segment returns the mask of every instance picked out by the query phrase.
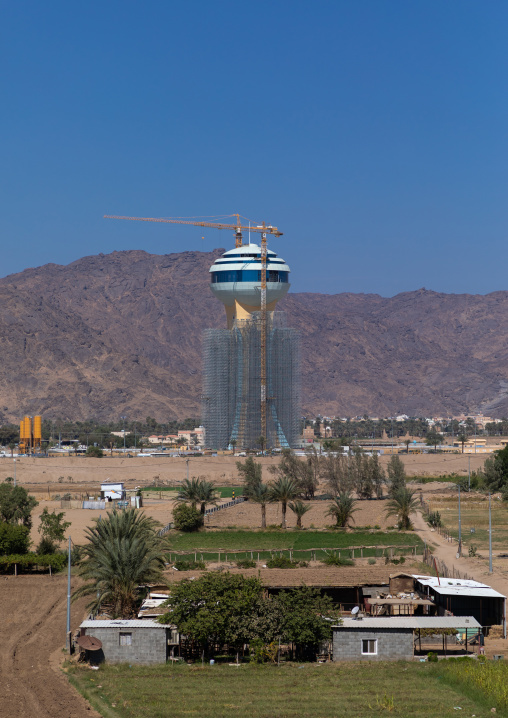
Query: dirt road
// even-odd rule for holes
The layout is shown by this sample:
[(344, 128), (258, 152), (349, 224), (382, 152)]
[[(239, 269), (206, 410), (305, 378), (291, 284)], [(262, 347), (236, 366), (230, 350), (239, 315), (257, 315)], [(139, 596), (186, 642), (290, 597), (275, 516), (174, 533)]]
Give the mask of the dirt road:
[[(0, 623), (0, 715), (10, 718), (33, 716), (44, 718), (99, 718), (99, 714), (92, 710), (81, 696), (74, 690), (58, 667), (65, 638), (66, 614), (66, 576), (37, 576), (0, 576), (0, 604), (2, 611)], [(78, 626), (84, 610), (84, 601), (72, 605), (71, 628)]]

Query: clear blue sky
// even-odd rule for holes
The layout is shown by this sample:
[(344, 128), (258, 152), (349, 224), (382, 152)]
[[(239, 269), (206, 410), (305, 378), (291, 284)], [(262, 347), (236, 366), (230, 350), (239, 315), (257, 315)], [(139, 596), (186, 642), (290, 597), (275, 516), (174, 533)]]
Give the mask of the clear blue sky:
[(97, 2), (3, 0), (0, 4), (1, 111), (0, 116), (1, 275), (50, 262), (65, 264), (85, 255), (124, 249), (144, 249), (155, 254), (232, 245), (232, 236), (223, 232), (101, 219), (104, 214), (165, 217), (237, 213), (278, 225), (285, 235), (271, 244), (292, 265), (292, 291), (376, 292), (386, 296), (423, 287), (440, 291), (481, 293), (508, 288), (507, 266), (508, 191), (508, 3), (504, 0), (360, 0), (152, 1), (104, 0)]

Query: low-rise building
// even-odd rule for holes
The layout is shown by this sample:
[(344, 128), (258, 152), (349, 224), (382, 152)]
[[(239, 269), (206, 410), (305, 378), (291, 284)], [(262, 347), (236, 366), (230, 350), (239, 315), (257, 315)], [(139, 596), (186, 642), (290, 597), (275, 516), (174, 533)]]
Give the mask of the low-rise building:
[(125, 620), (84, 620), (80, 626), (80, 636), (88, 635), (97, 639), (102, 643), (102, 656), (97, 656), (98, 662), (104, 660), (110, 663), (133, 663), (146, 665), (160, 663), (165, 663), (171, 654), (171, 648), (179, 644), (179, 637), (174, 628), (149, 619)]
[[(415, 633), (417, 639), (421, 630), (435, 630), (436, 634), (450, 629), (466, 633), (466, 638), (471, 628), (479, 632), (481, 627), (474, 617), (470, 616), (457, 617), (453, 616), (407, 617), (364, 618), (344, 618), (341, 624), (333, 626), (333, 661), (360, 661), (411, 660), (415, 657)], [(464, 649), (467, 654), (467, 644)]]

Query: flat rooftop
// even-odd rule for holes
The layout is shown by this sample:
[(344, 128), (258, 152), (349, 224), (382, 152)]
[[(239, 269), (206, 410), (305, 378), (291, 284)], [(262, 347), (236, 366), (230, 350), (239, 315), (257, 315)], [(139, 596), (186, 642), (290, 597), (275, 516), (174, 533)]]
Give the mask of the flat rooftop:
[(444, 577), (436, 577), (424, 575), (413, 575), (414, 579), (419, 582), (421, 586), (428, 586), (438, 593), (443, 595), (464, 596), (474, 596), (482, 598), (500, 598), (504, 599), (507, 597), (485, 584), (475, 581)]
[[(304, 585), (320, 588), (356, 588), (354, 587), (389, 585), (390, 566), (362, 566), (330, 567), (324, 566), (316, 568), (274, 569), (245, 569), (231, 568), (227, 569), (230, 574), (259, 578), (263, 586), (267, 588), (289, 588)], [(164, 573), (170, 585), (186, 579), (194, 580), (207, 573), (203, 571), (177, 571), (170, 569)]]
[(480, 624), (473, 616), (419, 616), (397, 617), (367, 617), (360, 619), (356, 619), (347, 617), (343, 618), (343, 625), (334, 625), (333, 628), (351, 628), (366, 629), (385, 628), (432, 629), (452, 629), (481, 628)]

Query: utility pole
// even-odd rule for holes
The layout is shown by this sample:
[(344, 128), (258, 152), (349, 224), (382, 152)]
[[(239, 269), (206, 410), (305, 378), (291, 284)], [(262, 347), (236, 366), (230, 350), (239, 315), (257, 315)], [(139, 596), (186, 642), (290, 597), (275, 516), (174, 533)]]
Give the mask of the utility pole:
[(125, 421), (126, 417), (124, 416), (120, 417), (123, 419), (123, 434), (124, 450), (124, 454), (126, 449), (126, 445), (125, 426)]
[(470, 460), (470, 456), (468, 456), (468, 492), (470, 492), (471, 477)]
[(461, 492), (460, 485), (458, 485), (458, 552), (459, 558), (461, 555), (462, 546), (461, 535)]
[(187, 481), (189, 481), (189, 458), (186, 458), (186, 465)]
[(393, 438), (394, 440), (393, 431), (393, 415), (391, 418), (391, 452), (393, 456), (394, 444)]
[(70, 633), (70, 620), (71, 598), (71, 538), (69, 535), (68, 542), (68, 570), (67, 593), (67, 612), (66, 635), (66, 641), (68, 650), (70, 655), (71, 646)]
[(15, 488), (17, 484), (16, 481), (16, 460), (15, 458), (13, 459), (14, 463), (14, 486)]
[(491, 495), (489, 492), (489, 573), (491, 574), (493, 573), (492, 558), (492, 526), (491, 503)]

